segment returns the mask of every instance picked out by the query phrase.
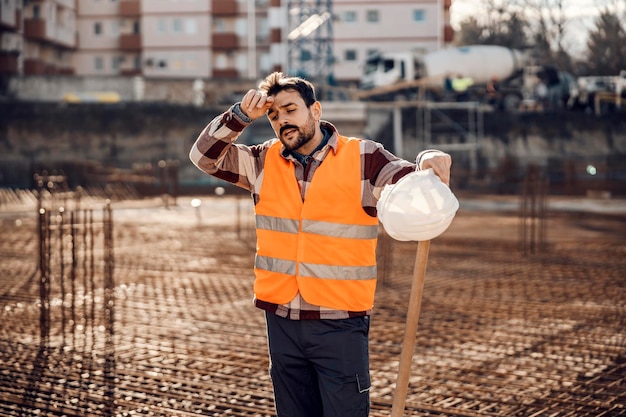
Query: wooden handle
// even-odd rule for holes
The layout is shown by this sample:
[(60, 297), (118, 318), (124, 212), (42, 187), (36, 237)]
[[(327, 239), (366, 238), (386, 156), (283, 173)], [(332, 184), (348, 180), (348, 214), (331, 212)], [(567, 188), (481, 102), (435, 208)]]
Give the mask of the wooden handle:
[(430, 241), (422, 241), (418, 243), (414, 268), (413, 279), (410, 295), (405, 330), (396, 384), (391, 413), (391, 417), (402, 417), (404, 412), (410, 373), (420, 312), (427, 264), (430, 244)]

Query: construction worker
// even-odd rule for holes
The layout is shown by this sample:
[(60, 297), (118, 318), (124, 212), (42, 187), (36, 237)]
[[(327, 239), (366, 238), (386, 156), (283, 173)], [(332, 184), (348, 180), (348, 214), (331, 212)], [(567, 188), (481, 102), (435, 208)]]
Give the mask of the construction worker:
[(458, 74), (452, 81), (452, 87), (456, 94), (456, 101), (467, 101), (469, 98), (469, 93), (468, 89), (474, 84), (472, 78), (463, 76), (462, 74)]
[[(364, 417), (368, 415), (370, 382), (368, 344), (369, 318), (373, 307), (376, 282), (376, 245), (378, 230), (376, 203), (383, 187), (421, 169), (430, 168), (444, 183), (449, 184), (451, 159), (448, 154), (433, 150), (421, 152), (415, 164), (398, 158), (373, 141), (342, 136), (331, 123), (322, 120), (322, 105), (316, 98), (314, 86), (304, 79), (275, 72), (264, 79), (257, 89), (249, 90), (240, 101), (211, 121), (201, 133), (191, 149), (190, 158), (197, 167), (206, 173), (230, 182), (251, 192), (255, 206), (257, 245), (255, 264), (254, 304), (265, 312), (275, 403), (278, 417)], [(247, 146), (235, 142), (245, 127), (266, 114), (277, 137), (256, 145)]]

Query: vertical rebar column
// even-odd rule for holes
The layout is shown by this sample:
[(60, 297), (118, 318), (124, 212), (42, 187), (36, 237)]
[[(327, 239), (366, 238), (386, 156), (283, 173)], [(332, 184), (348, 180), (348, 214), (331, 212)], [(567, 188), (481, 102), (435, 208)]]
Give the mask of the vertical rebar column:
[(540, 174), (536, 167), (529, 167), (521, 185), (521, 195), (519, 212), (520, 226), (520, 249), (525, 254), (534, 254), (546, 249), (545, 244), (546, 234), (545, 219), (547, 214), (546, 205), (546, 199), (548, 184), (546, 177)]
[(116, 415), (115, 410), (116, 363), (115, 356), (114, 331), (115, 286), (114, 277), (114, 254), (113, 231), (113, 220), (110, 202), (108, 200), (103, 212), (103, 230), (104, 252), (104, 324), (105, 328), (104, 369), (105, 386), (104, 395), (104, 409), (108, 415)]
[(114, 275), (114, 254), (113, 231), (113, 222), (111, 206), (109, 200), (103, 210), (104, 259), (104, 311), (105, 327), (107, 330), (107, 335), (114, 335), (114, 325), (115, 288)]
[(50, 304), (49, 300), (50, 290), (50, 217), (47, 211), (43, 208), (39, 208), (38, 228), (39, 240), (39, 271), (40, 319), (40, 336), (42, 341), (49, 337), (50, 325)]
[(79, 210), (79, 225), (81, 233), (81, 248), (80, 252), (82, 273), (81, 272), (82, 280), (82, 301), (83, 311), (82, 313), (83, 329), (87, 330), (88, 324), (88, 317), (87, 305), (89, 284), (88, 277), (89, 279), (88, 268), (88, 237), (87, 233), (88, 229), (87, 224), (87, 214), (88, 210)]
[(64, 207), (59, 207), (58, 224), (59, 258), (59, 266), (60, 293), (61, 304), (60, 308), (61, 312), (61, 333), (63, 341), (65, 345), (65, 327), (66, 323), (65, 310), (66, 302), (65, 298), (66, 294), (65, 283), (65, 239), (64, 234), (65, 230), (64, 211), (65, 213)]
[(88, 282), (90, 283), (91, 305), (90, 316), (93, 328), (96, 328), (95, 319), (96, 289), (95, 286), (95, 270), (94, 272), (95, 264), (95, 236), (96, 232), (94, 227), (93, 210), (89, 209), (87, 212), (86, 224), (87, 234), (89, 237), (88, 253), (89, 263), (89, 277)]
[(71, 298), (71, 302), (70, 306), (71, 310), (71, 317), (70, 321), (72, 328), (73, 342), (75, 338), (76, 320), (76, 285), (77, 263), (77, 228), (75, 211), (70, 212), (70, 245), (71, 261), (70, 276)]

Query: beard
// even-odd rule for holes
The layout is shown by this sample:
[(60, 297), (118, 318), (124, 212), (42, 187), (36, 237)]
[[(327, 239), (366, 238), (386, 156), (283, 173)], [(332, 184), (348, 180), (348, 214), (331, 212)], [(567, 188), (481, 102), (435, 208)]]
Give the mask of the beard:
[[(299, 127), (294, 125), (286, 125), (281, 128), (279, 138), (281, 142), (288, 151), (296, 151), (312, 140), (316, 132), (315, 127), (316, 123), (311, 112), (309, 110), (309, 115), (303, 127)], [(290, 129), (296, 129), (296, 135), (295, 139), (288, 140), (283, 138), (284, 131)]]

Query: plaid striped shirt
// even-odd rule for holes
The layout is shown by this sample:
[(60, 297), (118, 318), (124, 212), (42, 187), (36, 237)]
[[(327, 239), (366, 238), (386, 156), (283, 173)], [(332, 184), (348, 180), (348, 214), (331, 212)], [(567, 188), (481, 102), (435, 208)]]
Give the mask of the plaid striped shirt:
[[(258, 202), (264, 175), (263, 170), (267, 149), (279, 139), (274, 138), (257, 145), (246, 145), (235, 143), (242, 131), (251, 121), (242, 114), (236, 104), (227, 111), (211, 121), (201, 133), (191, 149), (190, 159), (198, 168), (206, 173), (252, 192), (254, 204)], [(361, 204), (366, 213), (373, 217), (377, 215), (376, 204), (384, 185), (395, 183), (407, 174), (416, 170), (418, 165), (399, 158), (386, 150), (381, 144), (371, 140), (362, 140), (360, 145), (361, 185)], [(309, 319), (341, 319), (358, 316), (368, 315), (371, 311), (352, 312), (336, 310), (309, 304), (299, 294), (290, 302), (281, 306), (255, 299), (255, 306), (285, 318), (296, 320)], [(303, 201), (306, 197), (307, 191), (316, 170), (329, 152), (337, 150), (338, 132), (330, 122), (320, 121), (321, 128), (329, 137), (327, 144), (313, 154), (305, 166), (290, 152), (283, 147), (281, 151), (282, 156), (294, 162), (295, 168), (294, 174), (298, 182)], [(425, 153), (437, 151), (429, 150), (421, 153), (417, 159), (418, 164)]]

